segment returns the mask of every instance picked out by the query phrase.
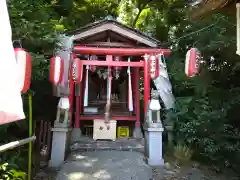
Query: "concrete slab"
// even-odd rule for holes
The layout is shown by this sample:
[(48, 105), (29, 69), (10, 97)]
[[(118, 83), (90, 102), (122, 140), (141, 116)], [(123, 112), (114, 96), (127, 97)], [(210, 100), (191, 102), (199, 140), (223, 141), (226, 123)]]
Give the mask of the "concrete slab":
[(78, 152), (72, 154), (69, 158), (63, 165), (57, 175), (56, 180), (148, 180), (152, 178), (152, 168), (145, 164), (143, 154), (138, 152), (116, 151), (97, 151), (95, 152)]

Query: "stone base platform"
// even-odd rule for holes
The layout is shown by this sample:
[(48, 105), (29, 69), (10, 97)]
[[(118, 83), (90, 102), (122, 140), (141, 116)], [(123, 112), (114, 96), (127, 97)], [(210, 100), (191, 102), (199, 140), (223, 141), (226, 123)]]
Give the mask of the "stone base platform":
[(110, 141), (98, 140), (96, 141), (90, 138), (84, 137), (83, 139), (83, 137), (78, 141), (74, 142), (70, 147), (71, 151), (89, 152), (90, 151), (114, 151), (112, 150), (121, 151), (127, 151), (144, 152), (144, 139), (129, 138), (127, 139), (118, 139), (114, 141)]

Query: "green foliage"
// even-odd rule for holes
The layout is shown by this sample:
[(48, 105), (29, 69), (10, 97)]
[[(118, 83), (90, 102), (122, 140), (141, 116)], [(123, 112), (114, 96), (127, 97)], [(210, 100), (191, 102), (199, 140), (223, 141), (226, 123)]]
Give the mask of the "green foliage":
[(0, 178), (3, 180), (25, 180), (26, 178), (26, 173), (25, 173), (21, 171), (19, 171), (15, 169), (16, 167), (7, 163), (3, 163), (5, 164), (1, 164), (0, 167)]
[[(171, 113), (167, 113), (166, 121), (174, 120), (175, 124), (176, 141), (181, 142), (194, 151), (194, 155), (200, 155), (208, 160), (212, 160), (216, 162), (229, 162), (234, 165), (240, 162), (239, 153), (239, 131), (240, 127), (239, 118), (240, 98), (239, 89), (240, 85), (239, 80), (240, 71), (239, 57), (235, 55), (236, 38), (235, 27), (235, 17), (230, 17), (220, 14), (216, 14), (198, 21), (193, 21), (188, 18), (187, 0), (180, 0), (88, 0), (12, 0), (8, 2), (12, 28), (13, 39), (21, 39), (22, 46), (30, 52), (33, 60), (33, 71), (31, 88), (34, 93), (33, 102), (34, 118), (41, 118), (49, 120), (54, 120), (57, 101), (52, 95), (51, 85), (48, 81), (48, 72), (49, 66), (48, 57), (52, 55), (57, 34), (65, 31), (79, 28), (87, 24), (105, 18), (108, 14), (133, 27), (141, 30), (160, 40), (163, 47), (172, 47), (172, 54), (167, 60), (168, 69), (173, 88), (173, 91), (177, 101), (176, 112)], [(186, 77), (184, 73), (184, 64), (186, 51), (193, 46), (198, 48), (201, 52), (203, 57), (200, 76), (191, 79)], [(0, 126), (0, 138), (2, 142), (8, 141), (27, 134), (27, 121), (23, 121), (18, 123), (13, 123), (8, 125)], [(141, 92), (144, 91), (141, 78)], [(20, 150), (20, 154), (25, 154), (24, 150)], [(23, 162), (15, 162), (20, 165)], [(17, 155), (18, 159), (22, 159)]]
[(204, 157), (213, 161), (230, 161), (235, 159), (231, 158), (238, 155), (240, 147), (238, 136), (240, 138), (238, 129), (233, 127), (227, 119), (228, 105), (227, 101), (226, 103), (221, 105), (219, 100), (215, 101), (207, 97), (185, 97), (178, 99), (178, 105), (176, 111), (176, 123), (177, 137), (178, 141), (185, 142), (187, 145), (192, 147), (195, 151), (198, 157)]
[[(135, 27), (148, 33), (162, 41), (162, 46), (172, 47), (172, 55), (167, 60), (168, 70), (172, 84), (177, 103), (175, 112), (170, 112), (165, 115), (165, 121), (175, 121), (175, 132), (176, 136), (175, 141), (178, 143), (182, 143), (193, 150), (194, 156), (199, 158), (213, 161), (219, 164), (229, 165), (239, 167), (240, 157), (239, 159), (240, 141), (239, 137), (240, 127), (238, 113), (240, 106), (239, 82), (238, 78), (240, 74), (239, 67), (239, 57), (235, 54), (236, 44), (236, 33), (235, 16), (231, 17), (221, 14), (216, 14), (197, 21), (192, 21), (188, 16), (187, 1), (175, 0), (154, 1), (138, 0), (122, 0), (119, 9), (121, 19), (128, 25)], [(185, 54), (190, 47), (197, 47), (202, 53), (203, 59), (200, 76), (193, 78), (187, 78), (184, 72), (184, 68)]]
[(116, 0), (78, 0), (73, 3), (73, 7), (70, 14), (64, 18), (63, 24), (68, 30), (75, 29), (79, 28), (83, 26), (105, 18), (109, 15), (112, 15), (113, 17), (117, 17), (117, 14), (118, 4)]
[[(58, 98), (52, 96), (52, 87), (48, 80), (49, 66), (49, 57), (53, 55), (54, 46), (56, 42), (56, 38), (58, 34), (68, 30), (73, 30), (92, 22), (103, 19), (108, 15), (117, 16), (118, 3), (114, 0), (34, 0), (12, 0), (8, 2), (8, 7), (12, 30), (12, 40), (21, 40), (21, 44), (14, 43), (15, 48), (21, 46), (31, 53), (32, 61), (32, 76), (31, 89), (34, 93), (33, 100), (33, 120), (44, 119), (48, 121), (54, 121), (56, 114), (56, 107)], [(27, 137), (28, 135), (28, 120), (29, 119), (24, 120), (0, 126), (0, 140), (1, 144)], [(14, 151), (6, 151), (0, 155), (2, 162), (6, 162), (17, 165), (24, 171), (27, 169), (27, 163), (26, 159), (27, 155), (27, 146), (22, 146), (24, 147), (14, 149)], [(26, 117), (28, 117), (28, 100), (23, 94), (24, 108)], [(14, 176), (10, 174), (10, 170), (8, 169), (3, 171), (11, 180)], [(13, 169), (11, 172), (16, 175), (17, 172)], [(10, 168), (10, 166), (5, 166)]]
[(55, 23), (52, 18), (53, 12), (49, 11), (49, 6), (42, 0), (34, 1), (30, 0), (24, 1), (20, 0), (11, 0), (8, 4), (11, 23), (12, 29), (12, 33), (13, 39), (21, 39), (24, 47), (25, 48), (32, 52), (42, 52), (48, 49), (53, 45), (55, 38)]

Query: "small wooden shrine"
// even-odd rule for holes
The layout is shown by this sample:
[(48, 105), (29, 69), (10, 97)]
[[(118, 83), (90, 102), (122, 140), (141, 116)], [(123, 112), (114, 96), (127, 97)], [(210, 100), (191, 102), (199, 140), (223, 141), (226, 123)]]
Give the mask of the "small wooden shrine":
[[(170, 54), (170, 50), (160, 48), (160, 42), (157, 40), (135, 29), (129, 27), (109, 18), (104, 20), (96, 22), (66, 34), (68, 36), (73, 38), (73, 44), (71, 52), (73, 59), (77, 58), (82, 65), (82, 78), (81, 82), (77, 83), (71, 77), (68, 79), (69, 85), (69, 94), (70, 108), (74, 129), (79, 129), (86, 134), (86, 129), (83, 127), (92, 126), (97, 126), (96, 131), (103, 130), (101, 125), (97, 125), (99, 121), (104, 123), (108, 118), (110, 124), (105, 131), (111, 131), (116, 134), (116, 127), (123, 124), (132, 128), (130, 129), (140, 129), (140, 98), (139, 83), (141, 72), (143, 72), (144, 90), (144, 112), (146, 117), (147, 108), (150, 97), (150, 88), (151, 72), (155, 79), (159, 74), (159, 66), (158, 55), (167, 56)], [(71, 70), (71, 62), (69, 66)], [(65, 58), (63, 63), (66, 63)]]

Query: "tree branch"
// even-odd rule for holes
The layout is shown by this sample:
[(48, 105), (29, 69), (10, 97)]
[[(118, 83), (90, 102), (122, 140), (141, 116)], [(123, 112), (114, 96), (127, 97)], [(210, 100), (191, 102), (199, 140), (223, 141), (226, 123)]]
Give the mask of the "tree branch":
[(141, 5), (143, 6), (139, 8), (139, 11), (133, 22), (132, 26), (135, 27), (138, 19), (139, 19), (140, 16), (142, 12), (150, 2), (154, 1), (152, 0), (148, 0), (145, 4)]

